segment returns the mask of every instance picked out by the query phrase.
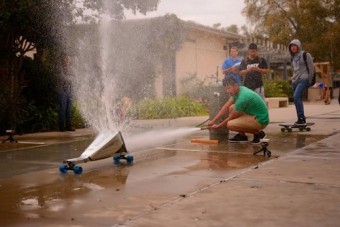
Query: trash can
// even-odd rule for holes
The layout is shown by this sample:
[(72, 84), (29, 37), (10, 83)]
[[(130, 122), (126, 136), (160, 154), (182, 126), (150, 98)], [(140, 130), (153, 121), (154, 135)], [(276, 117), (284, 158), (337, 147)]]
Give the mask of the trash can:
[[(210, 89), (209, 110), (209, 119), (212, 120), (217, 114), (223, 106), (228, 100), (229, 96), (226, 92), (224, 86), (223, 88), (222, 82), (216, 82), (212, 84), (211, 83)], [(224, 126), (220, 128), (215, 130), (211, 130), (209, 131), (209, 135), (211, 140), (228, 140), (229, 136), (229, 132), (228, 127)], [(220, 119), (215, 123), (218, 124), (220, 123), (228, 117), (228, 113)]]

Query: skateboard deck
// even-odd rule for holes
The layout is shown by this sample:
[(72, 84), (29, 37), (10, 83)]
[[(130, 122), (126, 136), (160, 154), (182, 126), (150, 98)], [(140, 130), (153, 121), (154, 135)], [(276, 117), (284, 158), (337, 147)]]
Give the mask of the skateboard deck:
[(299, 129), (299, 131), (303, 131), (304, 130), (309, 131), (311, 130), (310, 126), (312, 126), (316, 123), (310, 122), (309, 122), (305, 124), (299, 124), (297, 125), (293, 123), (289, 123), (279, 124), (281, 127), (282, 125), (281, 132), (287, 131), (290, 132), (295, 128)]

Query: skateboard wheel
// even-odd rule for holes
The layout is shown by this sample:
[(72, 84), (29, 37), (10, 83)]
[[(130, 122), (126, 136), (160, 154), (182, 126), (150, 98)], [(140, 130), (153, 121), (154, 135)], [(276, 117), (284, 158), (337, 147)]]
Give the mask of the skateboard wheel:
[(290, 128), (287, 129), (288, 132), (292, 132), (292, 129)]
[(128, 163), (132, 163), (134, 159), (133, 156), (126, 156), (126, 162)]
[(81, 166), (74, 166), (74, 169), (73, 170), (75, 174), (81, 174), (83, 170)]
[(62, 173), (67, 173), (68, 169), (68, 166), (66, 165), (60, 165), (59, 167), (59, 171)]
[(308, 127), (307, 126), (306, 131), (311, 131), (311, 129), (312, 128)]
[(281, 128), (281, 132), (285, 132), (285, 128)]
[(267, 151), (268, 158), (269, 157), (271, 156), (271, 151)]
[(113, 157), (113, 159), (115, 164), (119, 164), (120, 162), (120, 156), (117, 156)]
[(303, 127), (300, 127), (299, 130), (300, 132), (303, 131)]

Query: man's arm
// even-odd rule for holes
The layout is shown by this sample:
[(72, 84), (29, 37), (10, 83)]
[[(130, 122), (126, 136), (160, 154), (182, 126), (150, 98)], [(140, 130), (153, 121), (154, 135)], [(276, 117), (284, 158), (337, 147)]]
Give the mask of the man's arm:
[(230, 58), (229, 58), (225, 60), (222, 65), (221, 70), (222, 68), (222, 73), (224, 74), (231, 73), (229, 72), (233, 73), (237, 73), (236, 69), (237, 71), (236, 67), (232, 66), (228, 67), (229, 63), (228, 65), (228, 60), (230, 60)]
[(229, 72), (237, 74), (239, 72), (237, 68), (234, 66), (232, 66), (226, 69), (223, 69), (222, 72), (224, 74), (229, 73)]
[(231, 98), (229, 98), (229, 99), (226, 103), (217, 114), (214, 118), (214, 119), (210, 121), (209, 120), (207, 124), (210, 126), (216, 123), (216, 121), (226, 114), (229, 110), (229, 108), (234, 102), (235, 101)]
[(252, 70), (250, 69), (252, 68), (247, 68), (249, 69), (240, 70), (239, 73), (242, 77), (243, 76)]
[(244, 58), (241, 62), (239, 69), (239, 73), (242, 77), (243, 76), (249, 72), (249, 71), (246, 66), (246, 62)]
[(227, 118), (222, 122), (220, 124), (211, 126), (210, 129), (217, 129), (221, 127), (222, 127), (228, 123), (228, 121), (229, 121), (236, 118), (240, 117), (243, 114), (240, 112), (236, 112), (234, 109)]
[(258, 72), (262, 74), (267, 74), (268, 70), (268, 69), (265, 68), (253, 67), (253, 70)]

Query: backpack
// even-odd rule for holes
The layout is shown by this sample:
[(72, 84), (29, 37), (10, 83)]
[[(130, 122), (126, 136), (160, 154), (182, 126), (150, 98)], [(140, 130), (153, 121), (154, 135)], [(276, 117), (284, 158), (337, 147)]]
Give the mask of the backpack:
[[(303, 53), (303, 59), (305, 63), (308, 73), (309, 75), (309, 70), (307, 62), (307, 56), (306, 58), (307, 53), (305, 50)], [(314, 72), (312, 80), (310, 84), (310, 86), (311, 86), (315, 85), (316, 81), (316, 70), (314, 66)], [(291, 58), (291, 63), (293, 60), (293, 58)]]
[[(312, 80), (310, 84), (310, 86), (311, 86), (315, 85), (316, 81), (316, 70), (314, 66), (314, 72)], [(307, 52), (304, 51), (303, 54), (303, 59), (305, 63), (308, 73), (309, 75), (309, 70), (306, 58)]]

